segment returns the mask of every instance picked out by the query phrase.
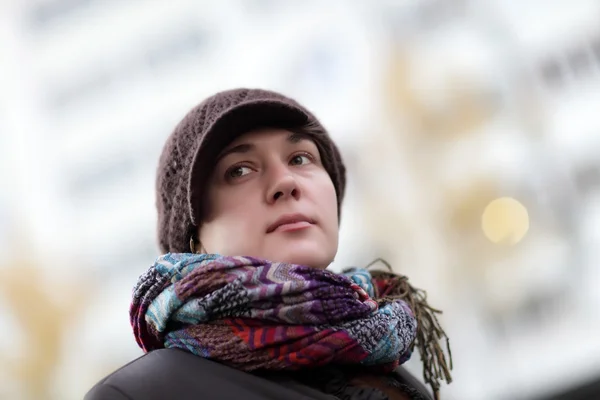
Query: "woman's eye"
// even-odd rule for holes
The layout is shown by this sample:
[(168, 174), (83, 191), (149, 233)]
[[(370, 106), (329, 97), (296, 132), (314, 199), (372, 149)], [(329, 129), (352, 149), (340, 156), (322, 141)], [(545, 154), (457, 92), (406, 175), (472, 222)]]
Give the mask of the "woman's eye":
[(238, 178), (246, 175), (251, 172), (252, 172), (251, 168), (244, 166), (237, 166), (228, 170), (226, 174), (228, 178)]
[(300, 154), (295, 156), (290, 160), (290, 164), (295, 165), (303, 165), (312, 162), (311, 158), (309, 156)]

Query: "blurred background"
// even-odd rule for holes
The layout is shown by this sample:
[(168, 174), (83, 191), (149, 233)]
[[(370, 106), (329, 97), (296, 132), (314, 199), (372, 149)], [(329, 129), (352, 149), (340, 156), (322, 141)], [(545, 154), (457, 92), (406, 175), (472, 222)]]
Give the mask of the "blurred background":
[[(80, 399), (97, 380), (140, 355), (127, 320), (131, 290), (139, 275), (159, 256), (155, 238), (154, 179), (159, 153), (168, 134), (189, 109), (216, 91), (241, 86), (267, 88), (292, 96), (316, 114), (338, 142), (349, 169), (349, 185), (342, 218), (340, 253), (331, 269), (366, 264), (379, 255), (429, 293), (430, 303), (444, 310), (442, 321), (452, 342), (455, 382), (442, 388), (443, 400), (600, 399), (600, 58), (600, 0), (503, 0), (304, 0), (170, 0), (2, 0), (0, 8), (0, 399)], [(419, 356), (415, 354), (408, 367), (420, 376)]]

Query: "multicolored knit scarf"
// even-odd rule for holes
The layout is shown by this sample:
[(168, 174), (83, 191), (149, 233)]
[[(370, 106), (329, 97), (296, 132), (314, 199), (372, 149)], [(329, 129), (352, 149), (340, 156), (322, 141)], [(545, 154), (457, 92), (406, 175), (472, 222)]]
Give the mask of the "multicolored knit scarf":
[(135, 288), (130, 313), (130, 317), (136, 339), (141, 348), (146, 352), (162, 347), (183, 349), (199, 356), (209, 358), (245, 371), (295, 369), (335, 364), (351, 364), (390, 371), (409, 358), (416, 340), (424, 335), (418, 329), (418, 317), (411, 308), (414, 298), (404, 300), (389, 291), (400, 282), (384, 275), (375, 280), (367, 269), (353, 269), (340, 274), (299, 265), (276, 263), (249, 257), (227, 257), (211, 254), (168, 254), (160, 257), (140, 278)]

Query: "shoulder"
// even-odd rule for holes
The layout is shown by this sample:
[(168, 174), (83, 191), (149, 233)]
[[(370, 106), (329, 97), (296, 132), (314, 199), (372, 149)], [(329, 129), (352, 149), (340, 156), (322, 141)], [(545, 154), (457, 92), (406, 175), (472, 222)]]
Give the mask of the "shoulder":
[(85, 400), (159, 400), (166, 399), (191, 400), (200, 398), (214, 400), (226, 400), (234, 398), (243, 398), (249, 400), (276, 399), (286, 398), (291, 400), (308, 398), (295, 388), (280, 384), (272, 380), (245, 372), (217, 363), (178, 349), (161, 349), (150, 352), (131, 362), (98, 382), (86, 395)]
[(98, 383), (85, 395), (84, 400), (131, 400), (131, 398), (117, 388), (114, 387), (108, 384)]
[(120, 400), (144, 398), (144, 392), (139, 390), (141, 385), (146, 391), (152, 391), (153, 386), (157, 385), (158, 370), (166, 359), (167, 362), (177, 355), (158, 350), (143, 355), (125, 365), (101, 380), (86, 394), (84, 400), (104, 400), (111, 399)]
[(146, 354), (132, 361), (101, 380), (86, 394), (85, 400), (105, 400), (109, 399), (122, 400), (155, 399), (179, 398), (184, 399), (196, 388), (203, 384), (209, 384), (214, 380), (214, 376), (224, 373), (219, 368), (218, 364), (176, 349), (159, 349)]
[(401, 366), (394, 370), (394, 376), (399, 383), (403, 384), (417, 392), (418, 392), (421, 397), (426, 400), (433, 400), (433, 398), (426, 386), (413, 375), (405, 368)]

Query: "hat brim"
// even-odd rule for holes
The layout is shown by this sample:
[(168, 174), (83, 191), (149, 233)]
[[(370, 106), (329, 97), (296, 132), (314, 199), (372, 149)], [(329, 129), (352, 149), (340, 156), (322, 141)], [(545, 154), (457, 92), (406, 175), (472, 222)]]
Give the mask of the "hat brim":
[(189, 175), (188, 198), (191, 222), (196, 226), (201, 223), (203, 191), (207, 181), (215, 166), (219, 153), (229, 144), (239, 136), (254, 129), (262, 127), (275, 127), (284, 129), (301, 126), (309, 122), (309, 116), (301, 109), (277, 100), (257, 100), (243, 103), (225, 110), (213, 123), (207, 130), (200, 143), (194, 155)]

